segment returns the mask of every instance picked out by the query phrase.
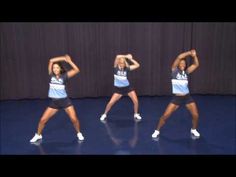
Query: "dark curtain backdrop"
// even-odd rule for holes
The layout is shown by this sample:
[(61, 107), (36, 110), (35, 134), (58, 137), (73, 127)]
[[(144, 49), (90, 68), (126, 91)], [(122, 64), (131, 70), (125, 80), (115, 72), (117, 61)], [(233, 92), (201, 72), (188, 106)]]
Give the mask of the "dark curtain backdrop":
[[(68, 90), (70, 97), (74, 98), (107, 96), (111, 96), (113, 84), (113, 67), (114, 57), (118, 54), (124, 54), (131, 53), (136, 60), (141, 64), (140, 68), (130, 73), (130, 81), (136, 89), (138, 95), (146, 95), (150, 96), (161, 95), (171, 95), (170, 68), (173, 61), (178, 54), (192, 48), (196, 48), (200, 62), (200, 67), (192, 75), (190, 79), (190, 85), (191, 93), (196, 94), (236, 94), (235, 84), (236, 36), (236, 23), (192, 23), (188, 22), (164, 23), (117, 23), (119, 22), (109, 23), (92, 22), (86, 23), (0, 23), (0, 38), (1, 42), (0, 51), (0, 66), (1, 100), (14, 99), (37, 98), (47, 98), (48, 88), (48, 79), (47, 70), (48, 60), (52, 57), (69, 54), (81, 70), (80, 74), (70, 80), (68, 84)], [(188, 58), (188, 65), (192, 61)], [(65, 66), (69, 69), (68, 65)]]

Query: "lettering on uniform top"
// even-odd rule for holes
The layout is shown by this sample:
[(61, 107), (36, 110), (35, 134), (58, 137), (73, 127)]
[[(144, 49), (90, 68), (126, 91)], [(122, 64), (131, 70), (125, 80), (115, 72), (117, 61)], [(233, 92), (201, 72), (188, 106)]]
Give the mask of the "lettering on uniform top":
[(127, 74), (127, 72), (126, 71), (122, 71), (118, 70), (117, 73), (117, 75), (122, 76), (126, 76)]
[(183, 74), (178, 73), (176, 76), (176, 79), (180, 79), (187, 80), (187, 76), (185, 72), (183, 70)]
[(63, 79), (61, 78), (57, 79), (54, 77), (51, 78), (51, 83), (56, 84), (63, 84)]

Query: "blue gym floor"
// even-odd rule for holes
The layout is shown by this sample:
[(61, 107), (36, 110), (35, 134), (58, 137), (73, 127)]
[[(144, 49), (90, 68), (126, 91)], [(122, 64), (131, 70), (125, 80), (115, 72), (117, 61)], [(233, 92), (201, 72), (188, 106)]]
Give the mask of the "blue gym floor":
[(39, 119), (49, 103), (49, 99), (43, 100), (0, 101), (1, 139), (0, 154), (5, 155), (69, 155), (203, 155), (227, 155), (236, 154), (236, 117), (235, 113), (236, 101), (236, 96), (219, 96), (193, 95), (199, 109), (200, 116), (198, 129), (201, 134), (200, 139), (194, 139), (190, 136), (191, 120), (191, 116), (184, 106), (180, 107), (168, 120), (164, 127), (161, 130), (161, 136), (157, 139), (153, 140), (151, 136), (161, 115), (164, 111), (171, 98), (170, 96), (152, 97), (139, 97), (140, 113), (143, 118), (139, 123), (133, 120), (133, 105), (131, 101), (128, 97), (124, 97), (118, 102), (112, 108), (105, 123), (101, 122), (99, 118), (110, 98), (100, 98), (72, 99), (74, 105), (81, 124), (81, 130), (85, 138), (84, 142), (78, 142), (75, 131), (70, 120), (62, 109), (47, 123), (43, 133), (43, 140), (35, 144), (31, 144), (29, 141), (33, 136), (36, 131)]

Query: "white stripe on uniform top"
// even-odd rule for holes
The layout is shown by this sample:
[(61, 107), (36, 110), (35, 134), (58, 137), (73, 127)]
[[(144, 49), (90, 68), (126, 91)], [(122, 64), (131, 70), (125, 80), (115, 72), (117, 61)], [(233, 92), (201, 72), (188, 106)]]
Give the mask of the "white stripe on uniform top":
[(125, 76), (119, 76), (114, 74), (115, 79), (122, 80), (127, 80), (127, 77)]
[(183, 79), (185, 80), (183, 80), (173, 79), (171, 80), (173, 85), (174, 84), (177, 85), (175, 84), (182, 85), (187, 85), (188, 84), (188, 80)]
[(61, 89), (59, 90), (64, 89), (65, 89), (65, 85), (53, 84), (49, 83), (50, 87), (50, 89)]

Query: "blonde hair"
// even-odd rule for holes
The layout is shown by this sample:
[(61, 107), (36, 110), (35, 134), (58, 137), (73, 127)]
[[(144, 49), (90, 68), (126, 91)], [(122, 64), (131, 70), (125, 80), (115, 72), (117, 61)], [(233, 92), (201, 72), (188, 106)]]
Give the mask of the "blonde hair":
[(129, 66), (128, 62), (127, 62), (125, 57), (118, 57), (120, 58), (116, 58), (116, 64), (118, 65), (119, 62), (121, 62), (125, 64), (125, 67), (129, 67)]

